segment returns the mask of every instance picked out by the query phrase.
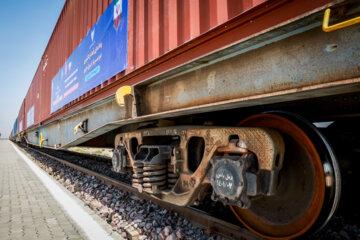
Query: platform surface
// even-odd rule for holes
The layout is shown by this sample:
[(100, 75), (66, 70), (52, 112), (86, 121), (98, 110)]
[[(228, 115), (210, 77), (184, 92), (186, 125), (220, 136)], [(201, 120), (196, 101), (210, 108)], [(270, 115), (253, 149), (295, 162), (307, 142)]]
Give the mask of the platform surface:
[(86, 239), (85, 235), (82, 231), (63, 210), (34, 173), (24, 161), (16, 152), (8, 140), (0, 140), (0, 239), (81, 239)]

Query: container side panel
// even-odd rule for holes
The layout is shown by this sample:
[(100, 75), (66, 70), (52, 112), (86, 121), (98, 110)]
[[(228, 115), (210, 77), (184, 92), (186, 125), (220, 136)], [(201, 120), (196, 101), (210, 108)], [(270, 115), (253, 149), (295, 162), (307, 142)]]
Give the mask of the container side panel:
[(160, 53), (159, 52), (159, 38), (160, 34), (159, 21), (159, 0), (150, 0), (149, 6), (147, 10), (148, 10), (148, 23), (149, 21), (148, 34), (149, 39), (148, 48), (148, 60), (150, 61), (158, 57)]
[(165, 1), (164, 6), (164, 10), (165, 14), (164, 18), (165, 24), (164, 22), (165, 30), (165, 41), (164, 39), (165, 47), (165, 52), (167, 52), (177, 47), (178, 43), (178, 26), (177, 21), (178, 17), (177, 10), (177, 1), (175, 0), (171, 0), (169, 1)]
[(145, 21), (144, 17), (145, 13), (145, 0), (138, 0), (136, 1), (135, 2), (136, 6), (135, 10), (136, 18), (136, 25), (135, 27), (136, 31), (134, 32), (136, 40), (135, 50), (136, 56), (136, 67), (140, 67), (140, 66), (144, 65), (145, 61), (145, 25), (144, 27)]
[(202, 0), (201, 3), (200, 20), (200, 32), (203, 33), (210, 29), (210, 0)]
[(129, 7), (128, 14), (129, 12), (128, 21), (128, 50), (127, 63), (128, 65), (126, 70), (126, 74), (127, 74), (133, 71), (135, 67), (135, 60), (134, 51), (136, 43), (135, 42), (135, 35), (134, 28), (136, 20), (135, 20), (134, 1), (129, 1)]

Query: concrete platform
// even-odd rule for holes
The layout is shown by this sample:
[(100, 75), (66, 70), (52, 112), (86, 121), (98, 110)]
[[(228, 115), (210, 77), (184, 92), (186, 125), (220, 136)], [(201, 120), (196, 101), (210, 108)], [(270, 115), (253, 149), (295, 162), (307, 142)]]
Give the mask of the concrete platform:
[[(82, 206), (76, 204), (72, 207), (77, 211), (67, 209), (67, 206), (72, 204), (63, 205), (53, 197), (60, 198), (62, 193), (54, 192), (58, 188), (53, 185), (49, 187), (48, 183), (52, 182), (60, 188), (62, 187), (51, 179), (41, 179), (34, 169), (35, 164), (28, 159), (21, 153), (13, 147), (11, 142), (7, 140), (0, 140), (0, 239), (94, 239), (112, 239), (106, 231), (102, 229), (101, 224), (97, 224), (93, 219), (86, 211), (82, 211), (86, 215), (74, 216), (72, 213), (81, 210)], [(93, 225), (91, 234), (84, 229), (84, 225)], [(98, 232), (94, 232), (98, 226), (99, 228)], [(32, 163), (34, 166), (28, 165)], [(42, 171), (39, 167), (38, 170)]]

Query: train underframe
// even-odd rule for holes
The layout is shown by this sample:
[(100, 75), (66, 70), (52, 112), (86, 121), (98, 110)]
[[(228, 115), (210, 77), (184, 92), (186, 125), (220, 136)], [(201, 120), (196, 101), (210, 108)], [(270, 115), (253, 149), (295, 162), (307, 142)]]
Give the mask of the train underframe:
[[(27, 131), (21, 138), (32, 144), (55, 148), (65, 148), (79, 146), (114, 147), (113, 170), (120, 173), (131, 172), (133, 187), (156, 198), (182, 206), (196, 205), (209, 195), (213, 201), (219, 201), (229, 206), (242, 224), (262, 237), (277, 239), (287, 239), (314, 232), (322, 228), (334, 214), (339, 202), (341, 191), (340, 165), (351, 166), (353, 158), (359, 154), (357, 122), (359, 118), (360, 84), (360, 42), (360, 25), (355, 25), (329, 33), (321, 31), (322, 12), (314, 12), (308, 16), (217, 52), (154, 77), (133, 86), (127, 90), (120, 89), (118, 93), (75, 113)], [(357, 11), (356, 5), (350, 15)]]
[(144, 191), (164, 201), (183, 206), (199, 204), (210, 193), (212, 201), (218, 201), (230, 206), (236, 217), (249, 229), (266, 238), (294, 238), (314, 229), (317, 230), (327, 223), (335, 211), (340, 197), (340, 169), (334, 153), (328, 142), (318, 130), (306, 120), (292, 113), (281, 111), (274, 111), (249, 116), (239, 122), (236, 127), (192, 126), (173, 126), (154, 128), (145, 128), (137, 131), (118, 134), (115, 141), (115, 149), (113, 159), (113, 170), (119, 172), (132, 171), (132, 185), (140, 191)]

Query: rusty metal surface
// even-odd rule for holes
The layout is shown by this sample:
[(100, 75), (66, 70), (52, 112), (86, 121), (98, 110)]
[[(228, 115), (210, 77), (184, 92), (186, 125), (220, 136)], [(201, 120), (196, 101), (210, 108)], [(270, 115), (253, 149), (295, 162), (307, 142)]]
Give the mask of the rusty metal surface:
[[(100, 180), (102, 180), (108, 184), (115, 186), (124, 191), (132, 193), (140, 197), (140, 198), (153, 201), (156, 204), (162, 207), (172, 211), (176, 211), (184, 218), (186, 218), (196, 225), (204, 228), (207, 234), (218, 234), (228, 238), (235, 239), (245, 239), (249, 240), (262, 239), (253, 234), (249, 231), (241, 227), (214, 217), (195, 209), (177, 206), (170, 203), (165, 202), (155, 199), (145, 192), (139, 194), (138, 190), (127, 184), (122, 183), (118, 181), (103, 175), (85, 168), (79, 166), (66, 161), (42, 152), (35, 149), (31, 149), (31, 150), (56, 161), (60, 162), (65, 165), (80, 171), (90, 176), (94, 176)], [(21, 147), (20, 150), (25, 151)]]
[[(82, 137), (79, 137), (69, 142), (63, 142), (59, 137), (56, 142), (61, 142), (61, 148), (67, 148), (81, 144), (120, 127), (130, 124), (149, 121), (161, 118), (174, 117), (205, 112), (252, 106), (258, 106), (264, 104), (303, 99), (307, 99), (315, 97), (334, 95), (341, 93), (356, 92), (360, 92), (360, 78), (356, 78), (354, 79), (349, 79), (332, 83), (311, 86), (307, 88), (303, 88), (300, 93), (297, 89), (286, 91), (284, 91), (284, 95), (275, 95), (271, 94), (259, 95), (253, 98), (237, 99), (219, 102), (216, 104), (207, 104), (194, 107), (172, 110), (174, 111), (168, 111), (156, 114), (146, 115), (129, 119), (121, 120), (120, 121), (114, 120), (106, 124), (98, 126), (90, 132)], [(41, 131), (46, 131), (47, 127), (49, 126), (53, 127), (58, 124), (61, 125), (61, 121), (59, 122), (55, 122), (41, 128)], [(36, 129), (29, 131), (28, 135), (34, 135), (37, 130)], [(38, 138), (34, 139), (33, 144), (38, 145)], [(93, 111), (96, 111), (96, 106)], [(57, 135), (52, 136), (57, 138)], [(102, 146), (100, 145), (92, 145), (95, 146)], [(84, 117), (88, 117), (85, 114)]]
[[(334, 82), (341, 79), (349, 79), (359, 77), (358, 59), (360, 58), (360, 45), (358, 41), (360, 35), (359, 24), (341, 31), (330, 33), (325, 33), (319, 28), (286, 39), (249, 52), (200, 69), (145, 86), (141, 86), (137, 90), (140, 97), (140, 115), (145, 115), (208, 104), (218, 104), (218, 102), (233, 99), (251, 99), (259, 95), (285, 95), (286, 91), (293, 90), (301, 92), (303, 88), (323, 84)], [(328, 50), (328, 45), (334, 45), (336, 49)]]
[(235, 206), (231, 208), (240, 221), (252, 231), (265, 238), (292, 239), (297, 237), (309, 230), (318, 218), (323, 207), (328, 199), (325, 199), (325, 180), (322, 162), (318, 150), (310, 138), (299, 126), (283, 117), (273, 114), (260, 114), (249, 117), (238, 124), (239, 126), (258, 127), (266, 127), (278, 130), (284, 137), (286, 144), (285, 164), (280, 176), (278, 186), (278, 191), (276, 196), (269, 198), (255, 200), (249, 209), (241, 209)]
[[(140, 191), (156, 192), (156, 197), (164, 201), (170, 202), (177, 205), (184, 206), (191, 205), (198, 199), (202, 198), (203, 190), (209, 187), (208, 173), (211, 159), (219, 148), (228, 146), (230, 136), (238, 136), (239, 140), (238, 145), (247, 149), (256, 155), (258, 163), (259, 169), (271, 171), (278, 168), (275, 165), (275, 158), (283, 159), (284, 147), (284, 143), (281, 137), (277, 132), (270, 129), (252, 128), (228, 128), (192, 126), (178, 126), (174, 127), (155, 128), (126, 133), (118, 134), (115, 140), (115, 149), (123, 145), (128, 152), (129, 160), (127, 167), (132, 168), (137, 179), (142, 177), (143, 170), (137, 170), (139, 166), (136, 156), (133, 152), (132, 139), (137, 139), (138, 146), (147, 145), (146, 140), (159, 136), (163, 137), (166, 136), (179, 138), (178, 146), (173, 149), (169, 163), (173, 166), (174, 172), (180, 175), (174, 187), (170, 189), (145, 189), (149, 186), (143, 186), (137, 180), (136, 185)], [(189, 149), (189, 141), (194, 137), (199, 137), (204, 139), (204, 148), (203, 155), (199, 160), (199, 164), (194, 170), (190, 165), (191, 160), (188, 153)]]

